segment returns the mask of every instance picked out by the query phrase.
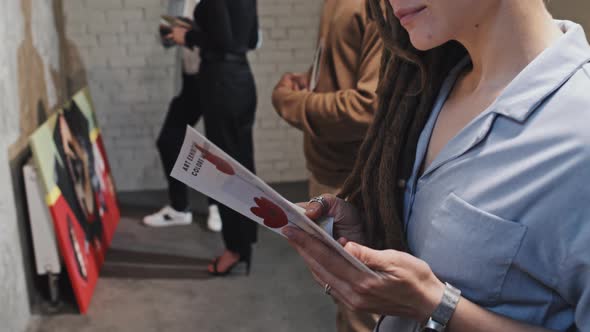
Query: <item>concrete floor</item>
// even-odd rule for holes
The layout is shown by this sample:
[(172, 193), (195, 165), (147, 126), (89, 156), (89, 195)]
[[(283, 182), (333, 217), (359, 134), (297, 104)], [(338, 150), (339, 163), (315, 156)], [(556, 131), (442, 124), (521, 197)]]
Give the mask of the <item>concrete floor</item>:
[[(206, 263), (223, 249), (221, 235), (203, 230), (204, 215), (195, 217), (197, 222), (189, 226), (160, 229), (150, 229), (139, 225), (140, 217), (158, 207), (165, 199), (165, 192), (120, 194), (123, 216), (99, 280), (88, 315), (69, 314), (35, 317), (28, 332), (54, 332), (183, 331), (223, 332), (256, 331), (295, 331), (334, 331), (335, 310), (331, 299), (323, 294), (323, 289), (313, 281), (302, 261), (282, 238), (267, 230), (259, 228), (259, 240), (254, 251), (252, 271), (248, 278), (239, 271), (227, 278), (212, 278), (206, 272)], [(288, 184), (276, 186), (286, 197), (294, 201), (305, 200), (306, 184)], [(196, 197), (193, 205), (197, 211), (203, 211), (206, 205), (202, 197)]]

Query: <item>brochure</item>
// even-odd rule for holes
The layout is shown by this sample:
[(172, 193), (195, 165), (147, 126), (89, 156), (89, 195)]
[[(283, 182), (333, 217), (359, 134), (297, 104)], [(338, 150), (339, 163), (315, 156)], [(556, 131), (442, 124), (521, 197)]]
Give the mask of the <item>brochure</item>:
[(293, 225), (318, 238), (334, 249), (358, 269), (371, 273), (375, 273), (345, 250), (321, 225), (332, 225), (331, 220), (323, 220), (316, 224), (304, 214), (304, 209), (287, 200), (267, 184), (220, 149), (213, 144), (197, 131), (191, 127), (187, 126), (184, 142), (172, 172), (170, 175), (188, 186), (208, 196), (282, 236), (281, 229), (289, 225)]

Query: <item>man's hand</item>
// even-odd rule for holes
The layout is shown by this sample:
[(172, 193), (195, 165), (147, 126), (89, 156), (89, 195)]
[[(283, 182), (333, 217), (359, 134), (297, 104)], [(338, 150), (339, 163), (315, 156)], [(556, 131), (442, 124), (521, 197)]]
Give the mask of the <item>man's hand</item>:
[(272, 94), (272, 103), (278, 114), (294, 126), (302, 130), (302, 125), (292, 123), (294, 114), (286, 113), (294, 110), (286, 105), (293, 97), (297, 98), (295, 92), (305, 91), (309, 91), (309, 75), (306, 73), (285, 73), (281, 78), (275, 87)]
[(309, 78), (307, 73), (285, 73), (281, 78), (274, 89), (285, 88), (293, 91), (297, 91), (308, 90), (309, 86)]
[(308, 73), (298, 73), (293, 75), (292, 79), (299, 88), (299, 90), (302, 90), (309, 91), (310, 82), (310, 78)]

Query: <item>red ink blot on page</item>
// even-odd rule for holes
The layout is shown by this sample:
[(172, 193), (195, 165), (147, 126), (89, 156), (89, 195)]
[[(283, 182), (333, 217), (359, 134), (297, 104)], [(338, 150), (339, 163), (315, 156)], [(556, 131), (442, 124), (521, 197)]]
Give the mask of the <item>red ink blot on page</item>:
[(203, 158), (215, 165), (217, 169), (218, 170), (223, 173), (229, 175), (235, 175), (235, 172), (232, 166), (225, 160), (213, 154), (209, 151), (202, 147), (196, 144), (195, 145), (195, 146), (198, 150), (202, 152), (203, 156)]
[(254, 200), (257, 206), (251, 208), (251, 212), (257, 216), (263, 219), (263, 224), (271, 228), (282, 228), (288, 224), (288, 219), (286, 213), (277, 205), (271, 201), (263, 197), (259, 198), (254, 197)]

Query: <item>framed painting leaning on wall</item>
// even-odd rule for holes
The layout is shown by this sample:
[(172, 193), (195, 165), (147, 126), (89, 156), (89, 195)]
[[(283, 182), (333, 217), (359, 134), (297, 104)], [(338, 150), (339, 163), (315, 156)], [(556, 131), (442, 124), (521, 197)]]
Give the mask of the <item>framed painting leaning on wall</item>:
[(45, 189), (46, 199), (54, 224), (60, 252), (64, 260), (79, 308), (83, 314), (87, 311), (107, 249), (110, 245), (120, 217), (115, 191), (107, 158), (87, 87), (79, 92), (61, 109), (47, 120), (31, 137), (30, 142), (34, 159)]

